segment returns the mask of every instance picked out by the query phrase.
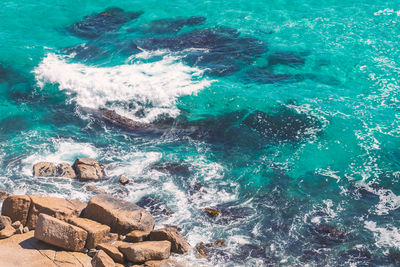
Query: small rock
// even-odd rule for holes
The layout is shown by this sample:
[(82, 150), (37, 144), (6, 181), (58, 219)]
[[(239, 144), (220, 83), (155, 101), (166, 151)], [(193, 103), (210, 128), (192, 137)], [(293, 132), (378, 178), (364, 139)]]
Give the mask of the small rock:
[(24, 228), (21, 223), (18, 228), (14, 228), (16, 229), (16, 234), (23, 234), (23, 232), (24, 234), (23, 229)]
[(20, 221), (16, 221), (12, 223), (12, 226), (16, 229), (17, 229), (22, 225)]
[(110, 227), (106, 225), (104, 225), (92, 220), (83, 218), (69, 218), (68, 221), (71, 224), (79, 227), (85, 230), (88, 234), (88, 235), (85, 247), (89, 249), (95, 248), (96, 246), (102, 242), (104, 238), (110, 231)]
[(15, 228), (11, 226), (11, 224), (9, 225), (7, 225), (3, 228), (5, 229), (0, 230), (0, 239), (2, 239), (10, 237), (16, 233), (16, 232)]
[(220, 215), (221, 213), (221, 212), (215, 209), (211, 208), (205, 208), (204, 210), (208, 215), (212, 217), (216, 217)]
[(104, 243), (97, 245), (96, 249), (102, 250), (116, 262), (123, 263), (124, 263), (124, 255), (120, 252), (116, 246), (111, 245)]
[(87, 254), (88, 256), (93, 258), (98, 252), (98, 250), (96, 249), (88, 249)]
[(140, 242), (145, 241), (148, 236), (149, 236), (150, 232), (135, 230), (132, 231), (126, 235), (125, 240), (129, 242)]
[(166, 240), (171, 242), (171, 252), (182, 254), (187, 253), (190, 249), (190, 245), (180, 232), (177, 229), (173, 228), (161, 228), (163, 229), (159, 229), (151, 231), (149, 238), (150, 241), (159, 241)]
[(213, 242), (209, 243), (205, 243), (201, 242), (197, 244), (196, 245), (195, 247), (201, 258), (202, 257), (209, 257), (210, 251), (211, 248), (220, 247), (225, 247), (225, 241), (221, 239), (218, 239)]
[(11, 217), (5, 216), (0, 216), (0, 230), (4, 229), (6, 227), (4, 226), (11, 225), (12, 223), (12, 222), (10, 218)]
[(6, 199), (9, 195), (6, 191), (0, 190), (0, 200), (2, 200)]
[(100, 250), (93, 258), (91, 262), (92, 266), (93, 267), (115, 267), (115, 263), (114, 262), (104, 251)]
[(48, 162), (40, 162), (33, 165), (33, 176), (52, 177), (58, 176), (57, 175), (57, 170), (56, 166), (52, 163)]
[(111, 231), (120, 234), (126, 234), (134, 230), (151, 231), (154, 226), (154, 219), (147, 211), (134, 204), (105, 194), (101, 194), (91, 198), (84, 212), (84, 217), (88, 218), (107, 225), (111, 226)]
[(61, 177), (70, 178), (76, 178), (76, 174), (72, 167), (69, 163), (62, 163), (58, 165), (57, 166), (57, 176)]
[(122, 176), (121, 176), (119, 180), (119, 183), (122, 183), (120, 184), (125, 185), (129, 183), (130, 181), (131, 180), (126, 177)]
[(25, 233), (29, 232), (29, 228), (28, 227), (24, 227), (23, 229), (23, 233)]
[(119, 245), (119, 249), (125, 256), (127, 260), (136, 263), (141, 263), (152, 260), (163, 260), (169, 258), (170, 254), (171, 247), (171, 243), (168, 241), (144, 241), (146, 242), (132, 243), (126, 243)]
[(73, 167), (75, 171), (78, 178), (83, 181), (97, 180), (103, 178), (104, 174), (102, 166), (100, 166), (99, 162), (95, 160), (87, 158), (79, 158), (74, 161)]
[(34, 234), (35, 238), (49, 244), (62, 248), (69, 250), (76, 251), (82, 251), (85, 245), (87, 237), (87, 232), (80, 228), (72, 225), (65, 222), (42, 213), (39, 216)]
[(31, 199), (29, 196), (23, 195), (13, 195), (15, 196), (10, 196), (5, 199), (3, 203), (2, 210), (2, 215), (4, 215), (10, 217), (12, 221), (21, 221), (22, 224), (25, 225), (27, 221), (29, 211), (31, 203)]

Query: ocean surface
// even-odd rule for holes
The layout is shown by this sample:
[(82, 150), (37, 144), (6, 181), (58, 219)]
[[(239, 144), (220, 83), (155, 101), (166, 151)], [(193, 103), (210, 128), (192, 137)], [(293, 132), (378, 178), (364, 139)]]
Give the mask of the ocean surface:
[[(195, 1), (51, 0), (2, 0), (0, 13), (0, 189), (13, 194), (37, 194), (72, 198), (86, 201), (96, 193), (88, 190), (87, 184), (133, 203), (144, 203), (151, 196), (174, 213), (168, 216), (161, 212), (155, 212), (156, 226), (178, 225), (191, 245), (224, 239), (227, 247), (210, 249), (208, 258), (200, 258), (193, 252), (178, 258), (194, 266), (398, 266), (400, 262), (400, 93), (398, 79), (400, 72), (400, 1), (310, 1), (279, 0), (275, 1), (221, 0)], [(72, 162), (78, 157), (90, 157), (109, 164), (107, 168), (108, 179), (87, 183), (71, 179), (32, 177), (32, 165), (39, 161)], [(98, 110), (111, 110), (146, 127), (133, 129), (103, 119)], [(222, 214), (214, 219), (204, 212), (204, 208), (217, 208)], [(133, 181), (124, 187), (117, 182), (122, 174)]]

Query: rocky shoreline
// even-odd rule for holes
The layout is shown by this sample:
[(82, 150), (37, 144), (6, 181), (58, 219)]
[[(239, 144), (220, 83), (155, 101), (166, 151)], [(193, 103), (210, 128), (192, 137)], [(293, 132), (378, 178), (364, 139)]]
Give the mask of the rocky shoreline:
[[(163, 214), (167, 216), (173, 213), (164, 204), (149, 196), (142, 198), (136, 205), (122, 199), (109, 195), (93, 186), (92, 191), (97, 194), (91, 198), (87, 204), (77, 200), (63, 198), (32, 195), (9, 195), (4, 191), (0, 191), (0, 201), (3, 201), (0, 219), (0, 252), (0, 266), (84, 266), (103, 267), (119, 266), (182, 267), (187, 265), (176, 260), (177, 256), (193, 251), (200, 258), (207, 258), (212, 251), (219, 248), (225, 247), (225, 241), (217, 240), (211, 243), (200, 242), (193, 248), (179, 231), (179, 226), (167, 226), (163, 228), (157, 228), (152, 214)], [(50, 162), (40, 162), (33, 165), (33, 176), (40, 177), (55, 177), (77, 179), (82, 182), (93, 181), (107, 178), (105, 170), (107, 165), (88, 158), (78, 158), (72, 165), (68, 163), (55, 164)], [(206, 207), (203, 211), (210, 217), (216, 217), (220, 215), (220, 211)], [(118, 181), (123, 187), (131, 181), (127, 177), (121, 176)]]
[[(100, 194), (91, 198), (88, 204), (75, 200), (61, 198), (30, 195), (17, 195), (9, 196), (4, 200), (0, 220), (0, 249), (19, 245), (22, 250), (26, 250), (30, 253), (23, 252), (10, 254), (7, 259), (0, 257), (0, 265), (7, 264), (7, 266), (40, 266), (45, 261), (51, 260), (53, 266), (156, 266), (186, 266), (170, 258), (170, 254), (185, 254), (191, 250), (191, 246), (177, 229), (173, 227), (154, 229), (154, 219), (150, 213), (136, 205), (106, 194)], [(41, 247), (45, 250), (45, 258), (34, 255), (28, 251), (34, 249), (43, 255)], [(76, 260), (57, 260), (56, 254), (60, 255), (64, 254), (63, 258), (71, 258)], [(54, 257), (48, 257), (49, 251), (54, 252)], [(25, 248), (24, 244), (31, 244)]]

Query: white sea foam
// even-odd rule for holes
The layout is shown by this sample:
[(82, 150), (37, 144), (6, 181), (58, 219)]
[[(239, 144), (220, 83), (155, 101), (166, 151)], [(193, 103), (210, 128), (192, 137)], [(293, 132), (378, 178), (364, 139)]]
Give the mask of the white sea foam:
[(375, 241), (376, 246), (381, 247), (388, 248), (392, 247), (396, 248), (400, 248), (400, 230), (394, 226), (388, 225), (384, 227), (378, 227), (376, 223), (377, 222), (369, 221), (365, 221), (365, 228), (373, 232), (376, 242)]
[(97, 109), (111, 103), (120, 102), (127, 103), (131, 102), (144, 103), (153, 110), (142, 121), (150, 121), (160, 114), (167, 112), (171, 116), (176, 116), (178, 111), (175, 105), (178, 97), (195, 94), (204, 88), (210, 85), (212, 82), (206, 79), (202, 79), (203, 71), (188, 66), (178, 61), (178, 58), (170, 55), (166, 55), (159, 61), (147, 63), (139, 62), (129, 63), (112, 67), (101, 67), (89, 66), (79, 63), (70, 63), (65, 57), (49, 52), (39, 65), (33, 70), (38, 84), (41, 87), (48, 83), (58, 85), (60, 90), (66, 90), (75, 94), (75, 99), (79, 106)]

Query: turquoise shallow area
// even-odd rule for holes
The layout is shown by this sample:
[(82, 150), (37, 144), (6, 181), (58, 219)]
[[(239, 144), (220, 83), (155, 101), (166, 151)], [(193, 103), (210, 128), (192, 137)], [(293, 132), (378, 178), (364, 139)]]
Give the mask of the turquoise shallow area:
[[(183, 257), (190, 265), (243, 266), (350, 266), (398, 266), (400, 262), (400, 177), (399, 72), (400, 3), (395, 1), (199, 1), (133, 1), (111, 0), (60, 1), (4, 0), (0, 13), (0, 189), (15, 194), (44, 194), (88, 200), (94, 193), (85, 189), (86, 184), (66, 179), (31, 177), (31, 167), (36, 161), (73, 162), (78, 156), (92, 157), (109, 164), (109, 179), (91, 183), (111, 194), (135, 202), (148, 195), (158, 198), (175, 213), (171, 217), (156, 216), (157, 224), (178, 224), (192, 245), (221, 238), (226, 240), (227, 247), (211, 253), (210, 259), (198, 259), (193, 252)], [(149, 38), (166, 38), (198, 29), (225, 27), (239, 31), (235, 38), (252, 37), (263, 43), (264, 51), (240, 66), (237, 71), (224, 76), (209, 75), (206, 70), (215, 66), (190, 64), (184, 58), (191, 50), (178, 51), (142, 49), (139, 54), (129, 47), (130, 41)], [(96, 119), (95, 109), (106, 107), (131, 118), (141, 119), (137, 112), (139, 106), (147, 116), (144, 120), (151, 123), (151, 112), (164, 112), (189, 125), (199, 123), (213, 135), (211, 139), (205, 140), (179, 130), (180, 123), (159, 135), (125, 131)], [(126, 11), (143, 12), (141, 16), (92, 41), (74, 35), (66, 29), (86, 17), (101, 12), (109, 7), (119, 7)], [(291, 134), (291, 124), (281, 119), (288, 113), (313, 125), (289, 140), (265, 135), (246, 125), (245, 118), (254, 111), (261, 111), (283, 122), (277, 127), (285, 134)], [(160, 35), (144, 33), (154, 20), (202, 15), (207, 20), (201, 25), (185, 26), (177, 33)], [(63, 49), (81, 44), (94, 45), (104, 52), (97, 58), (73, 58)], [(291, 75), (289, 79), (266, 83), (250, 75), (257, 68), (275, 74)], [(299, 57), (305, 61), (298, 64), (271, 64), (270, 56), (282, 52)], [(161, 162), (184, 164), (184, 172), (160, 172), (150, 166)], [(223, 212), (221, 219), (208, 218), (201, 209), (206, 207), (215, 207)], [(117, 183), (120, 174), (131, 178), (133, 182), (124, 188)], [(232, 120), (232, 113), (242, 115)]]

